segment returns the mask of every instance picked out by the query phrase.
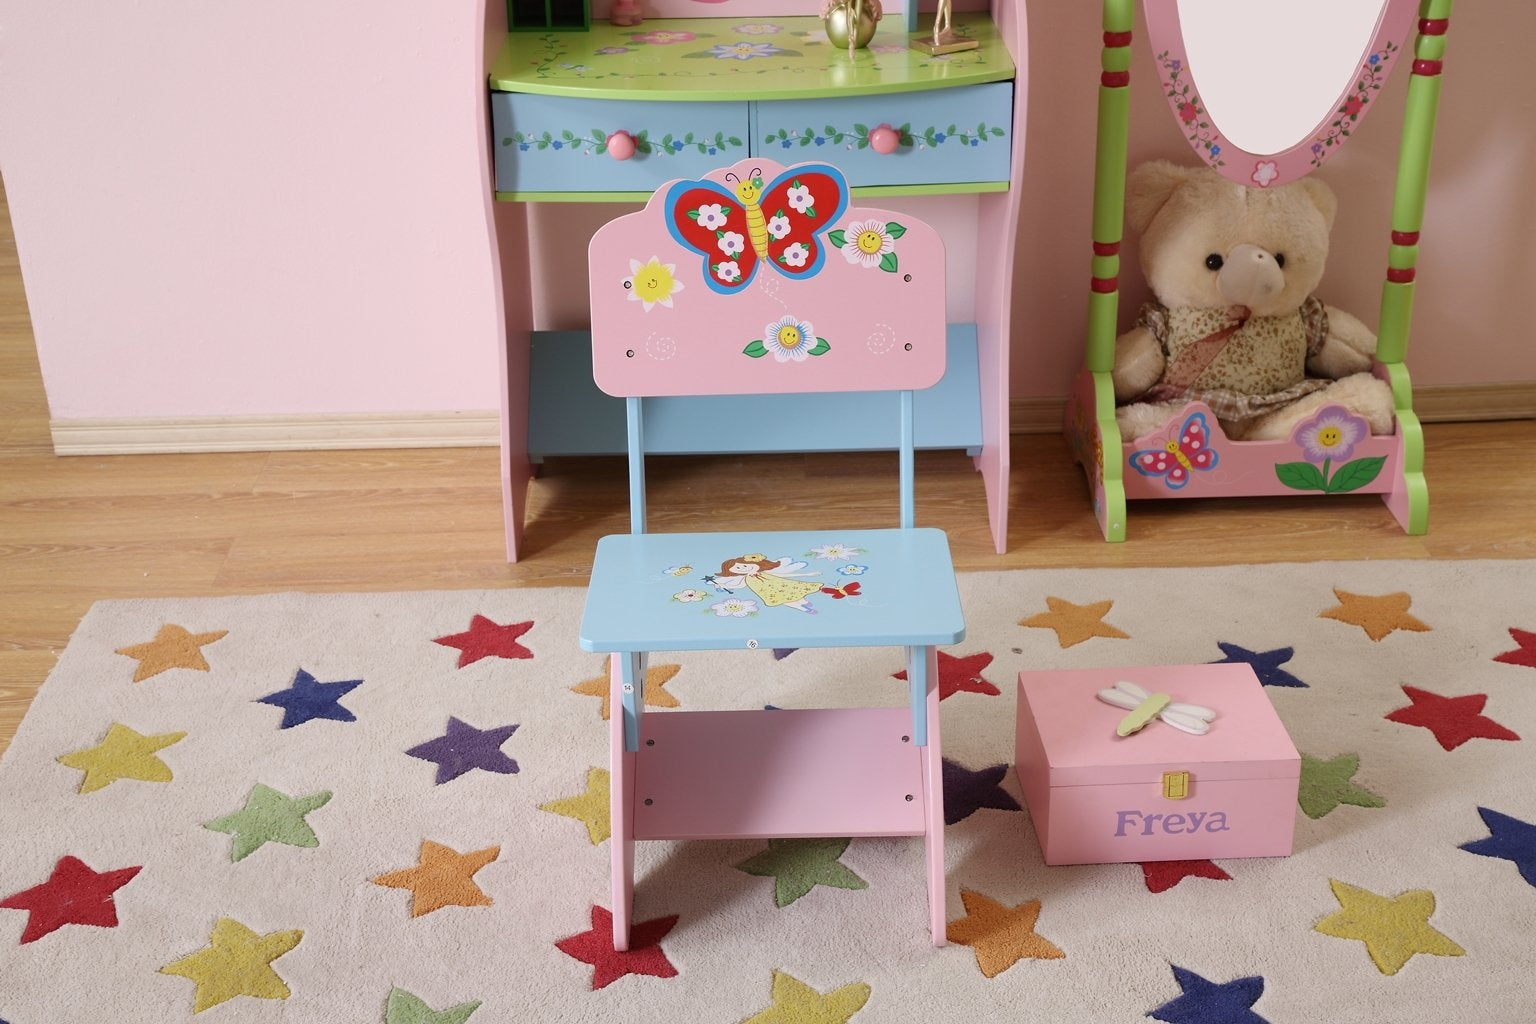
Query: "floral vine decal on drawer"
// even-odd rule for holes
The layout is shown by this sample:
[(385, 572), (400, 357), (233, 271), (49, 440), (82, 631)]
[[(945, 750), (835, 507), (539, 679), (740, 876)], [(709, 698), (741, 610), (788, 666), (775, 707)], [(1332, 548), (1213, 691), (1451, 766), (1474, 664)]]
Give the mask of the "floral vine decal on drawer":
[[(962, 129), (953, 122), (946, 127), (930, 126), (915, 134), (909, 121), (896, 128), (899, 149), (935, 149), (948, 144), (976, 147), (985, 142), (1006, 137), (1005, 128), (980, 123), (973, 129)], [(819, 131), (813, 127), (794, 129), (782, 127), (765, 135), (764, 145), (778, 145), (783, 148), (835, 145), (842, 145), (851, 150), (869, 149), (871, 126), (856, 122), (848, 128), (827, 124)]]
[(1292, 436), (1292, 443), (1300, 447), (1305, 461), (1276, 464), (1274, 468), (1279, 481), (1292, 489), (1321, 491), (1325, 493), (1343, 493), (1356, 490), (1369, 484), (1377, 478), (1386, 460), (1386, 456), (1371, 456), (1351, 460), (1355, 447), (1369, 435), (1368, 422), (1340, 406), (1331, 405), (1323, 408), (1312, 418), (1299, 424)]
[(1363, 114), (1366, 106), (1380, 90), (1389, 72), (1388, 65), (1400, 48), (1388, 40), (1382, 49), (1371, 54), (1363, 64), (1360, 75), (1335, 112), (1335, 117), (1324, 132), (1316, 137), (1311, 146), (1311, 166), (1318, 167), (1330, 154), (1331, 149), (1342, 144)]
[[(717, 132), (712, 136), (699, 136), (690, 131), (680, 135), (668, 132), (659, 139), (652, 139), (648, 130), (643, 129), (633, 133), (636, 153), (645, 155), (672, 156), (688, 150), (710, 156), (725, 154), (744, 146), (741, 137)], [(565, 151), (582, 155), (604, 154), (607, 150), (607, 133), (594, 127), (587, 135), (579, 135), (566, 128), (557, 134), (547, 131), (514, 132), (500, 141), (503, 146), (517, 146), (520, 151), (539, 150)]]
[(1182, 59), (1172, 58), (1166, 49), (1155, 58), (1166, 74), (1163, 84), (1166, 96), (1173, 105), (1190, 143), (1203, 152), (1202, 157), (1213, 167), (1226, 166), (1222, 156), (1222, 137), (1213, 127), (1203, 103), (1187, 77), (1187, 69)]

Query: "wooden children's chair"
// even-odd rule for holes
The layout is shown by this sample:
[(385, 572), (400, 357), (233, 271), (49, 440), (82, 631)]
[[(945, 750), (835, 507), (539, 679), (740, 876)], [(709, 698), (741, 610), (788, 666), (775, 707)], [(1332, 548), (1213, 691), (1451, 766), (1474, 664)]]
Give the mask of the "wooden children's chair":
[[(613, 940), (616, 950), (628, 949), (635, 839), (924, 836), (931, 936), (935, 946), (945, 943), (945, 891), (936, 647), (963, 639), (964, 625), (946, 534), (914, 526), (913, 391), (938, 382), (945, 366), (945, 268), (942, 241), (931, 227), (901, 213), (850, 208), (848, 188), (840, 171), (825, 164), (779, 166), (760, 158), (659, 188), (643, 210), (611, 221), (594, 234), (589, 251), (594, 378), (601, 390), (627, 400), (632, 532), (600, 539), (579, 635), (583, 651), (610, 653)], [(797, 393), (892, 390), (891, 414), (900, 416), (899, 527), (856, 530), (647, 534), (645, 530), (644, 417), (676, 395), (773, 395), (772, 414), (747, 420), (700, 419), (698, 431), (755, 430), (794, 432), (817, 429), (797, 414)], [(891, 647), (904, 649), (911, 707), (682, 711), (642, 715), (646, 657), (654, 651), (740, 650), (743, 674), (772, 663), (770, 651), (806, 647)]]
[[(1346, 5), (1309, 0), (1306, 12), (1295, 4), (1235, 4), (1220, 0), (1142, 0), (1152, 53), (1178, 128), (1199, 157), (1224, 176), (1251, 188), (1270, 188), (1313, 172), (1341, 148), (1372, 108), (1393, 69), (1408, 64), (1409, 82), (1397, 169), (1387, 266), (1381, 299), (1374, 373), (1391, 387), (1396, 431), (1391, 435), (1367, 436), (1348, 448), (1349, 462), (1316, 468), (1303, 458), (1306, 428), (1323, 429), (1329, 409), (1301, 425), (1288, 441), (1234, 441), (1224, 436), (1209, 405), (1191, 401), (1156, 432), (1136, 439), (1122, 437), (1116, 422), (1113, 386), (1129, 112), (1129, 84), (1136, 0), (1104, 0), (1093, 231), (1093, 260), (1086, 361), (1068, 402), (1065, 431), (1093, 492), (1094, 510), (1107, 540), (1125, 539), (1128, 499), (1211, 497), (1355, 492), (1380, 494), (1406, 533), (1421, 534), (1427, 530), (1428, 498), (1422, 469), (1423, 443), (1405, 362), (1415, 274), (1451, 0), (1372, 0)], [(1267, 28), (1240, 21), (1269, 18), (1268, 31), (1303, 26), (1315, 44), (1326, 34), (1341, 66), (1320, 67), (1320, 46), (1303, 44), (1287, 66), (1301, 70), (1278, 79), (1253, 68), (1249, 44)], [(1251, 99), (1267, 105), (1245, 133), (1283, 121), (1301, 125), (1301, 131), (1264, 144), (1235, 142), (1238, 123), (1227, 129), (1202, 81), (1251, 82), (1246, 97), (1224, 96), (1224, 110), (1242, 110)], [(1300, 110), (1277, 108), (1295, 98), (1303, 74), (1321, 102)]]

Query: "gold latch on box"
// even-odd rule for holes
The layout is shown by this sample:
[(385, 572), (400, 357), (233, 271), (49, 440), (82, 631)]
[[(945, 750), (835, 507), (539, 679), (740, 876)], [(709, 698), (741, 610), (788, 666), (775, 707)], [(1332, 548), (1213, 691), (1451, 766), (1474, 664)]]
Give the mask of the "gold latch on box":
[(1162, 786), (1162, 795), (1168, 800), (1181, 800), (1188, 797), (1190, 777), (1188, 771), (1168, 771), (1163, 773)]

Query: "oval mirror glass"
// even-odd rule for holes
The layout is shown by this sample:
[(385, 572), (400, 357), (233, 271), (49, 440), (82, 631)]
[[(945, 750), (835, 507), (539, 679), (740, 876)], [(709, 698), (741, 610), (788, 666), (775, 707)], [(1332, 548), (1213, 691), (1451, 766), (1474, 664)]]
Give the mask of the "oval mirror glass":
[(1397, 65), (1411, 59), (1411, 33), (1418, 0), (1143, 0), (1159, 80), (1185, 138), (1203, 159), (1231, 179), (1263, 187), (1300, 177), (1321, 164), (1351, 136)]

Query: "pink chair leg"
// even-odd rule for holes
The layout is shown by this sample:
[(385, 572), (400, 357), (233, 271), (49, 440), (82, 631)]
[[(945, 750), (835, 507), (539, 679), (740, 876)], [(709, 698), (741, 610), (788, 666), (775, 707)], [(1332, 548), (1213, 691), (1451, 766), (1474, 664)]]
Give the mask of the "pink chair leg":
[(625, 751), (621, 660), (629, 655), (615, 654), (610, 659), (610, 814), (612, 928), (614, 949), (621, 952), (628, 950), (633, 888), (634, 840), (633, 811), (634, 767), (635, 754)]
[(931, 937), (934, 947), (943, 947), (947, 941), (947, 891), (944, 850), (944, 830), (945, 826), (940, 719), (940, 695), (936, 648), (930, 647), (925, 650), (928, 664), (926, 701), (927, 711), (927, 743), (923, 753), (925, 792), (925, 847)]

